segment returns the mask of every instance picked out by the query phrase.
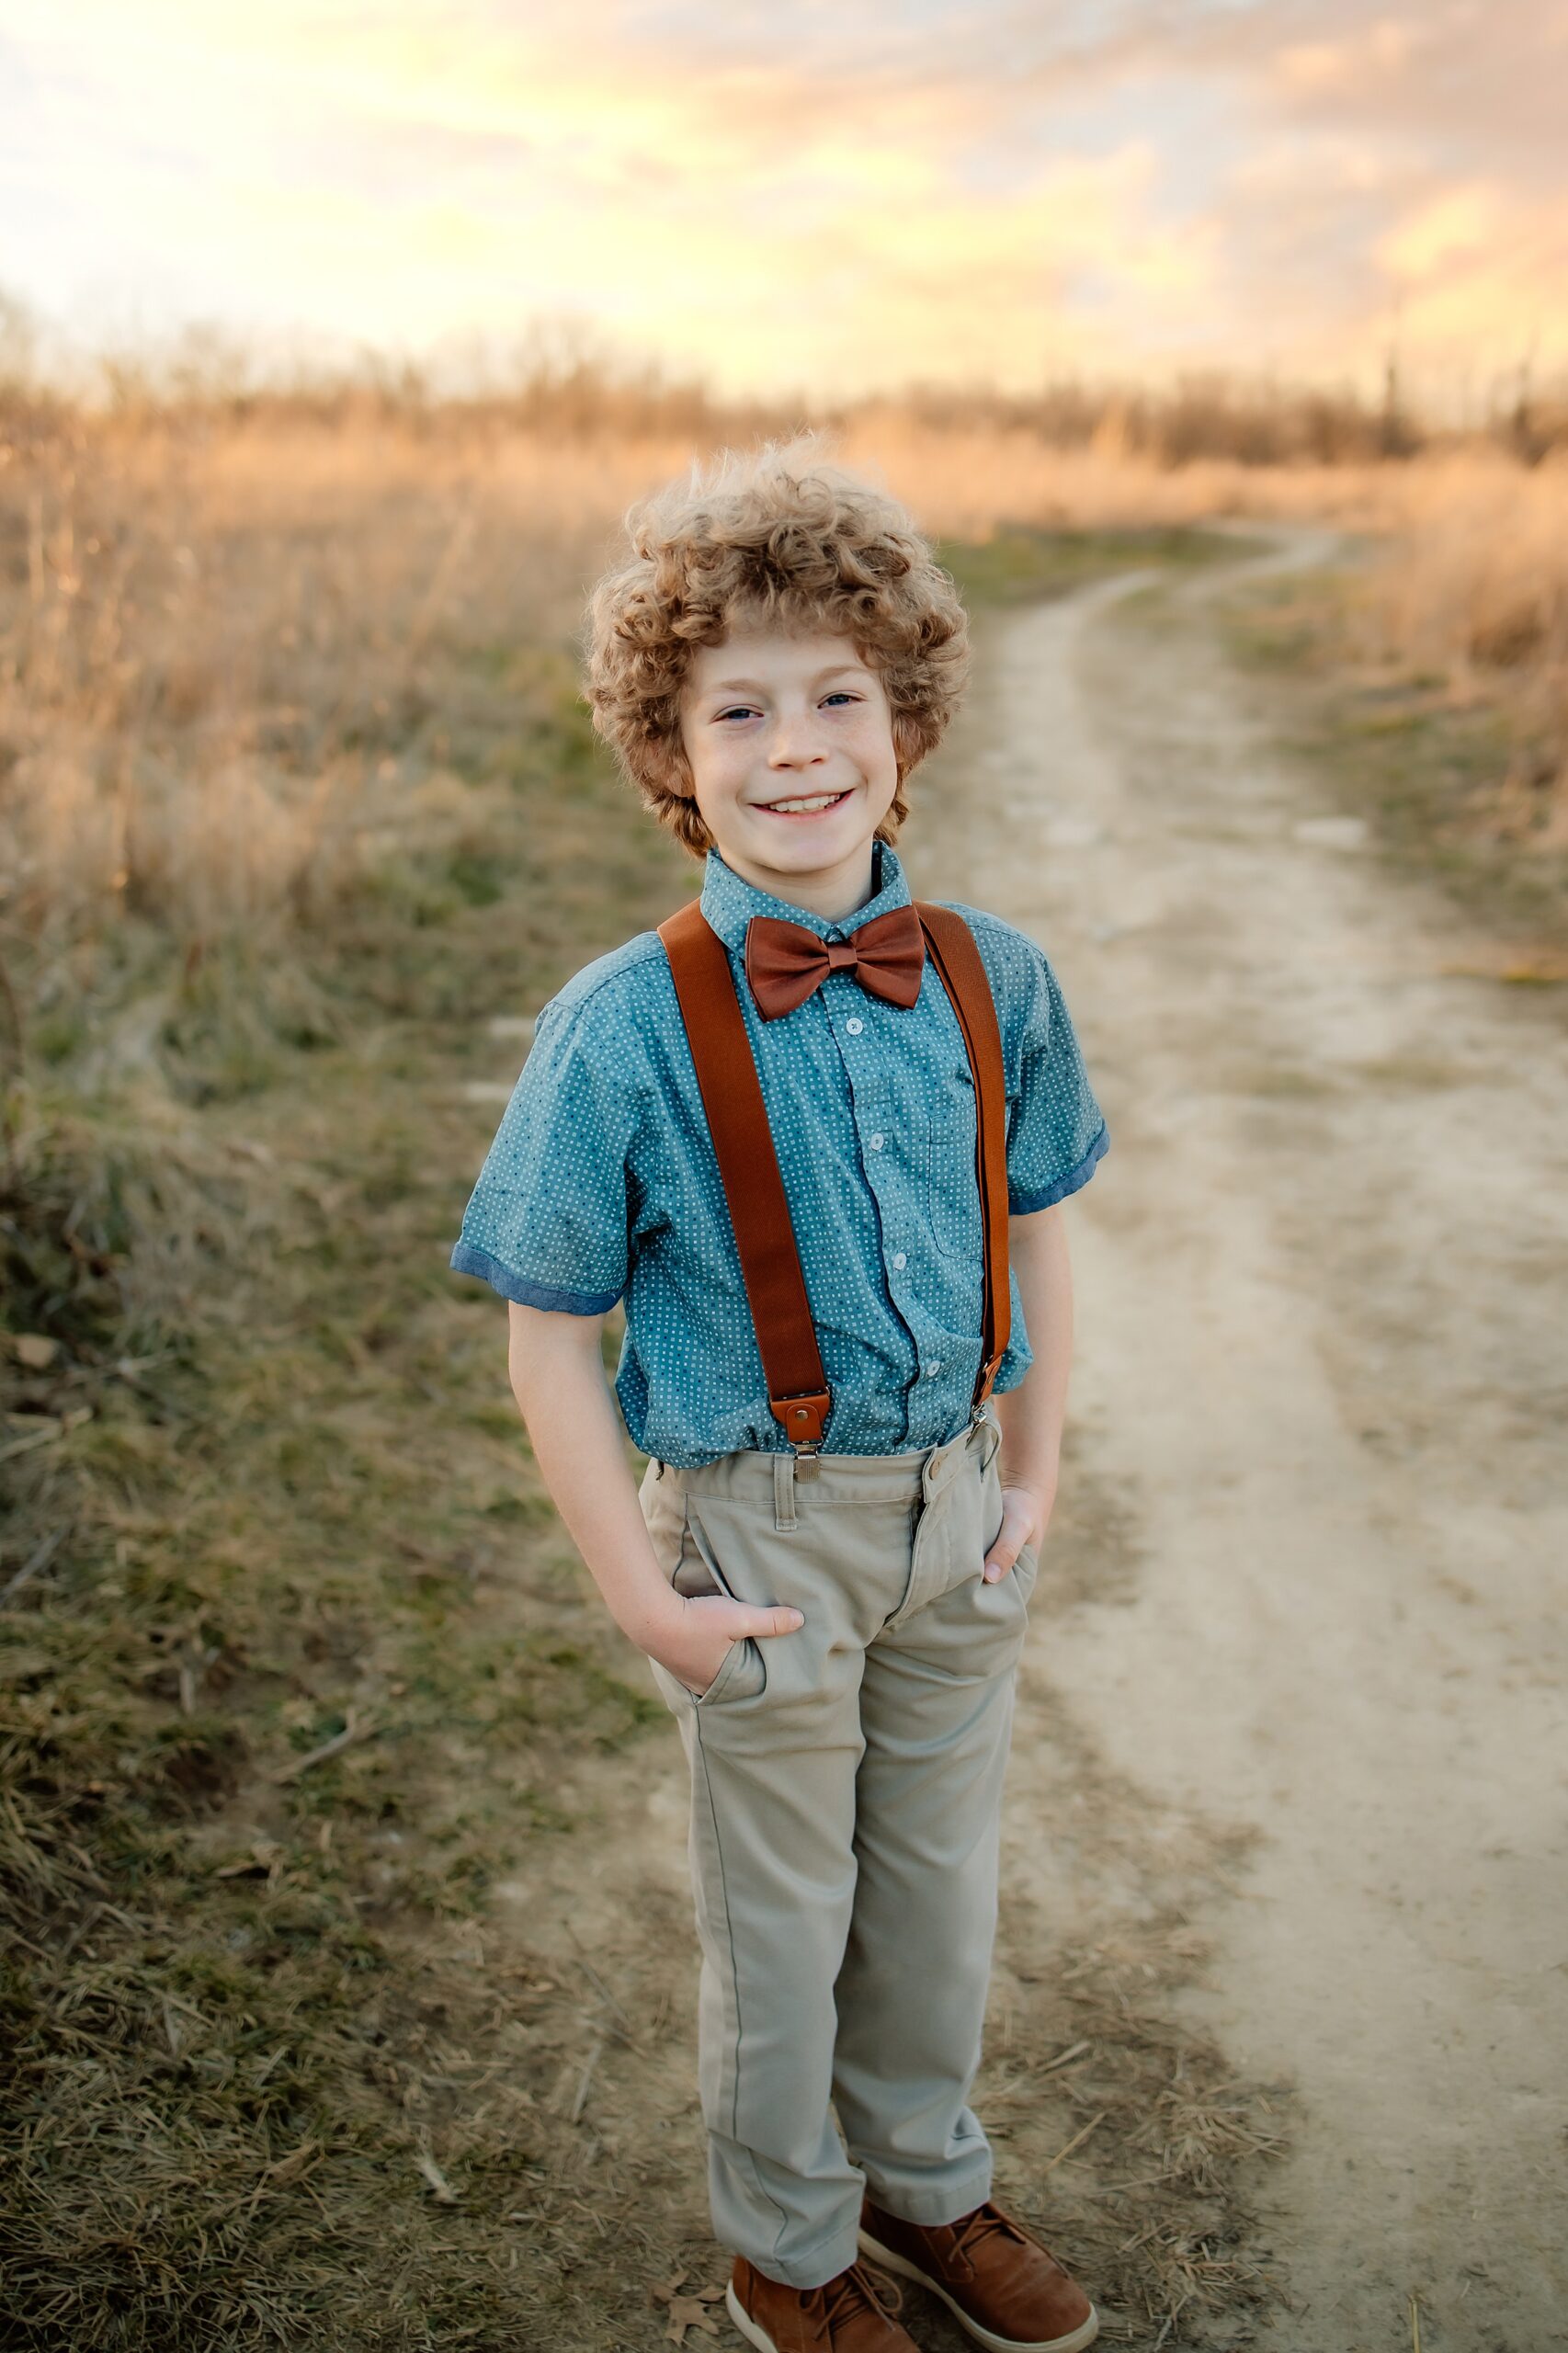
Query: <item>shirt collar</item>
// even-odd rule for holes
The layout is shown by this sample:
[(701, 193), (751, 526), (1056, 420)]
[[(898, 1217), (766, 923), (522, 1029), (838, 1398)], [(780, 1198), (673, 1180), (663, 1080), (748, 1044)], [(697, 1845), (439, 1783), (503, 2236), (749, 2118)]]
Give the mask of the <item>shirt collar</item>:
[(748, 882), (727, 865), (715, 847), (707, 852), (700, 905), (705, 919), (733, 953), (742, 952), (747, 925), (754, 916), (764, 915), (798, 923), (825, 940), (838, 940), (861, 925), (892, 909), (911, 904), (911, 893), (900, 861), (891, 847), (877, 839), (872, 844), (872, 897), (836, 922), (766, 892)]

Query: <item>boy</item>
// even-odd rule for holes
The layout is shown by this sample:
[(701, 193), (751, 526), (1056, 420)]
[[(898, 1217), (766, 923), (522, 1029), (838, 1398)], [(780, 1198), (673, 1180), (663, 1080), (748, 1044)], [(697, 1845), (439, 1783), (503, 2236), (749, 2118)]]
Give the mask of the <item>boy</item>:
[[(991, 2200), (992, 2151), (966, 2099), (978, 2062), (996, 1903), (999, 1802), (1028, 1601), (1054, 1495), (1070, 1347), (1070, 1279), (1059, 1203), (1087, 1180), (1108, 1141), (1050, 965), (1024, 934), (972, 909), (915, 908), (893, 847), (910, 774), (945, 730), (968, 664), (963, 608), (906, 513), (869, 483), (774, 448), (634, 513), (631, 560), (598, 585), (590, 608), (589, 700), (644, 801), (706, 865), (699, 904), (585, 967), (546, 1007), (450, 1258), (510, 1300), (510, 1376), (541, 1472), (591, 1574), (677, 1718), (692, 1779), (690, 1850), (701, 1955), (699, 2068), (715, 2232), (735, 2253), (727, 2309), (750, 2345), (786, 2353), (911, 2353), (898, 2292), (859, 2257), (928, 2285), (982, 2346), (1076, 2353), (1098, 2328), (1090, 2301), (1035, 2238)], [(624, 1295), (627, 1321), (615, 1392), (647, 1472), (637, 1490), (599, 1355), (603, 1316)]]

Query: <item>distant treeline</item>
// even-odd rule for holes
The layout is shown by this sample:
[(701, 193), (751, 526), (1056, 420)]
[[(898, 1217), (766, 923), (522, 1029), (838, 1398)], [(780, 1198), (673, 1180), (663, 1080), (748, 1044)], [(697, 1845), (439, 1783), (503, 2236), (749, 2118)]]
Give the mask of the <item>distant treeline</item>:
[(1461, 426), (1427, 416), (1402, 393), (1392, 374), (1376, 401), (1353, 388), (1297, 384), (1213, 369), (1186, 373), (1164, 387), (1092, 383), (1066, 379), (1018, 396), (914, 386), (900, 402), (926, 424), (1028, 431), (1054, 448), (1100, 446), (1170, 467), (1211, 459), (1258, 466), (1355, 464), (1410, 457), (1435, 447), (1483, 438), (1498, 441), (1525, 462), (1535, 463), (1555, 446), (1568, 447), (1568, 383), (1538, 393), (1519, 380), (1499, 392), (1478, 418)]
[(1486, 439), (1528, 465), (1568, 444), (1568, 379), (1538, 383), (1529, 364), (1495, 373), (1488, 392), (1457, 419), (1409, 392), (1392, 358), (1375, 396), (1350, 384), (1319, 385), (1214, 368), (1187, 372), (1165, 383), (1093, 381), (1063, 373), (1031, 391), (1006, 393), (984, 384), (909, 384), (851, 401), (823, 401), (802, 392), (768, 398), (725, 398), (698, 378), (676, 376), (655, 363), (626, 359), (579, 325), (531, 330), (507, 356), (483, 351), (426, 365), (369, 352), (337, 364), (279, 361), (213, 328), (192, 328), (165, 348), (103, 352), (64, 367), (45, 363), (25, 313), (0, 294), (0, 426), (16, 433), (58, 426), (72, 410), (351, 428), (358, 423), (395, 423), (414, 432), (528, 433), (564, 440), (679, 439), (707, 445), (743, 442), (811, 425), (843, 427), (889, 415), (934, 429), (1021, 433), (1061, 450), (1092, 447), (1169, 467), (1214, 459), (1253, 466), (1364, 464)]

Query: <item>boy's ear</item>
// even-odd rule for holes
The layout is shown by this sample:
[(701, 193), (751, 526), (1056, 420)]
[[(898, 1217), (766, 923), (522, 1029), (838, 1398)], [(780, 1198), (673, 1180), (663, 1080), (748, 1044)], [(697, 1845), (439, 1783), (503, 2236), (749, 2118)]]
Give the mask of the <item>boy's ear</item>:
[(919, 730), (906, 715), (903, 713), (892, 716), (891, 730), (901, 786), (918, 766), (925, 755), (926, 746)]
[(694, 786), (689, 765), (683, 749), (677, 743), (668, 747), (665, 764), (665, 779), (667, 790), (685, 801), (694, 798)]
[(646, 740), (642, 755), (642, 763), (645, 773), (662, 792), (689, 799), (692, 790), (691, 772), (678, 727), (673, 731), (662, 730)]
[(645, 802), (694, 858), (704, 858), (712, 838), (696, 803), (689, 766), (679, 742), (666, 736), (650, 748), (650, 756), (640, 779)]

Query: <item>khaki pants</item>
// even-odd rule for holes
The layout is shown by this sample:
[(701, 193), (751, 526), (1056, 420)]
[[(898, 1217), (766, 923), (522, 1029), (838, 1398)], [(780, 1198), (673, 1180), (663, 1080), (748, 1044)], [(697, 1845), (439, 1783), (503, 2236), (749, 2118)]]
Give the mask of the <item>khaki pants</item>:
[(660, 1565), (678, 1589), (799, 1607), (806, 1622), (792, 1634), (736, 1643), (699, 1699), (656, 1663), (653, 1674), (678, 1722), (691, 1775), (690, 1854), (700, 1953), (699, 2074), (715, 2234), (773, 2279), (804, 2289), (823, 2283), (854, 2260), (863, 2188), (890, 2212), (926, 2224), (954, 2220), (990, 2194), (993, 2153), (967, 2099), (978, 2062), (996, 1910), (999, 1812), (1018, 1656), (1038, 1559), (1027, 1550), (1011, 1574), (987, 1586), (981, 1566), (1002, 1518), (995, 1418), (991, 1411), (946, 1445), (895, 1456), (822, 1456), (809, 1477), (786, 1455), (746, 1449), (688, 1471), (651, 1461), (640, 1495)]

